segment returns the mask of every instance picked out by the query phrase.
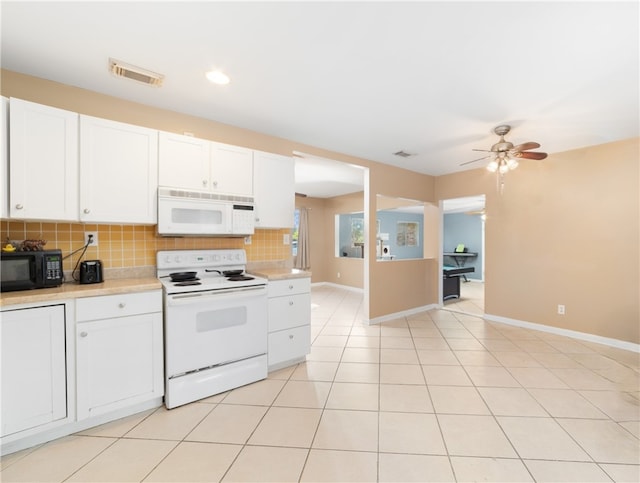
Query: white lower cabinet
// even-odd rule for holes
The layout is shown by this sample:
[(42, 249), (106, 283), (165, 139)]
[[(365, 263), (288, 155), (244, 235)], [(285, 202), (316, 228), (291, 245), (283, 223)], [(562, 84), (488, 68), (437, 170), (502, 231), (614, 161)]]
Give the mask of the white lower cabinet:
[(65, 331), (65, 305), (54, 305), (50, 306), (1, 311), (1, 391), (0, 395), (1, 433), (2, 437), (30, 429), (40, 427), (67, 417), (67, 397)]
[(82, 420), (160, 397), (164, 394), (162, 319), (162, 297), (160, 291), (83, 298), (76, 301), (77, 401), (77, 419)]
[(269, 325), (268, 346), (268, 362), (269, 370), (275, 370), (302, 361), (310, 351), (310, 313), (311, 309), (310, 278), (297, 278), (284, 280), (270, 281), (268, 285), (268, 321)]

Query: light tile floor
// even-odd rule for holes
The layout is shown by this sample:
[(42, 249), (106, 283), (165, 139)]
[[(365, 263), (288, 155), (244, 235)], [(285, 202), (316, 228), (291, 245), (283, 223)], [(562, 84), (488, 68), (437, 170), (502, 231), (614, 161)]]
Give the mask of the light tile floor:
[[(373, 326), (362, 325), (362, 295), (333, 287), (320, 286), (312, 288), (312, 350), (306, 362), (272, 373), (266, 380), (169, 411), (161, 407), (2, 458), (0, 478), (3, 482), (20, 481), (198, 482), (211, 481), (335, 481), (421, 481), (640, 481), (640, 365), (638, 354), (540, 332), (488, 322), (479, 317), (447, 310), (435, 310)], [(464, 297), (451, 305), (482, 312), (482, 298)], [(476, 288), (472, 282), (462, 289)]]

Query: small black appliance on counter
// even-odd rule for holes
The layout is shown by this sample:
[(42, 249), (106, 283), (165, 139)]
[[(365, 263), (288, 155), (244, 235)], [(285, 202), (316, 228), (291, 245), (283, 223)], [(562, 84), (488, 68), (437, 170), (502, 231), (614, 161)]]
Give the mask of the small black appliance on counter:
[(80, 275), (79, 284), (85, 284), (100, 283), (104, 281), (103, 278), (102, 262), (99, 260), (89, 260), (81, 262), (80, 267)]
[(4, 292), (42, 288), (59, 287), (63, 282), (62, 254), (60, 249), (52, 250), (26, 251), (1, 251), (0, 292)]

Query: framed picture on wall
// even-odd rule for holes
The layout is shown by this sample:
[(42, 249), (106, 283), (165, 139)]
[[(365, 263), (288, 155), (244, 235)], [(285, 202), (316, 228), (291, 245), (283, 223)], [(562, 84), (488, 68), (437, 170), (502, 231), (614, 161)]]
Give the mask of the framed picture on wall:
[(398, 246), (403, 246), (414, 247), (419, 245), (419, 222), (403, 222), (399, 221), (397, 224), (397, 237), (396, 242)]

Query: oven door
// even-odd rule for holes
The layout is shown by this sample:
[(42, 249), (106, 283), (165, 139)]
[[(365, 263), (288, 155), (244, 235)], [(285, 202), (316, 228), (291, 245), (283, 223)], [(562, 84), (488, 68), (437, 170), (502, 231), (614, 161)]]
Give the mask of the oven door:
[(187, 199), (159, 196), (158, 201), (158, 234), (163, 235), (223, 235), (232, 233), (232, 204), (224, 201)]
[(196, 292), (170, 295), (165, 296), (165, 321), (166, 375), (168, 379), (194, 371), (247, 359), (267, 352), (267, 291), (266, 286), (239, 288), (227, 291)]

